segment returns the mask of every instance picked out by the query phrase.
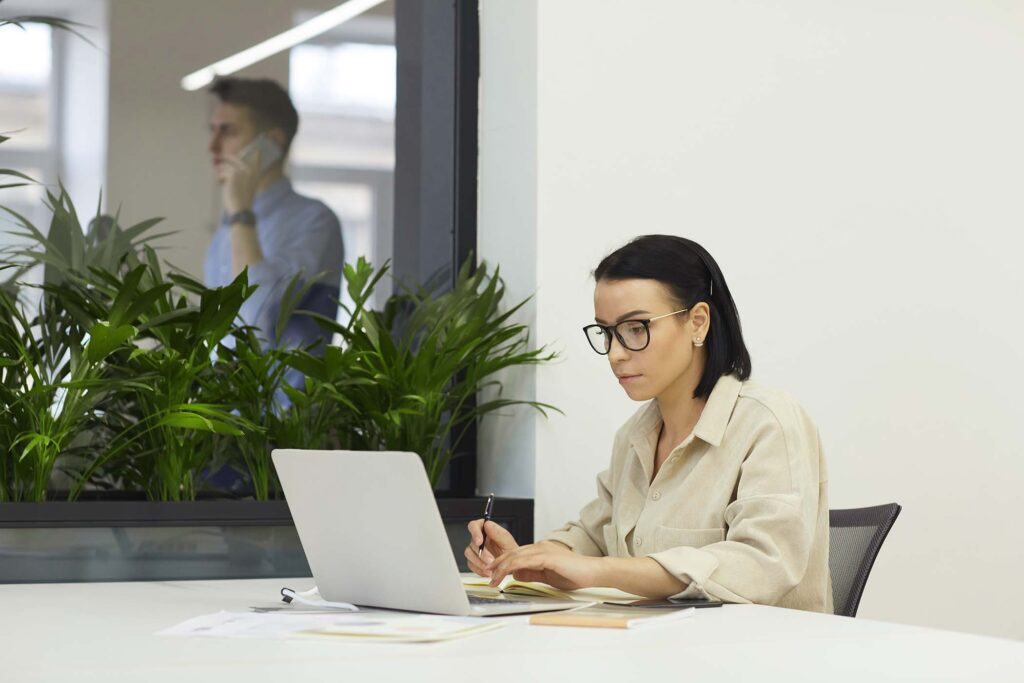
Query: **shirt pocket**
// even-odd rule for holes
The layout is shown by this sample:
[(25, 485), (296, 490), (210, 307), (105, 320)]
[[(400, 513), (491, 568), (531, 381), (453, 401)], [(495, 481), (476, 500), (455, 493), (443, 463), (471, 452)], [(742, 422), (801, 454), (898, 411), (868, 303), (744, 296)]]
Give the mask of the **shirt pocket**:
[(604, 542), (606, 547), (606, 555), (610, 557), (614, 557), (618, 556), (617, 530), (614, 524), (608, 524), (603, 526), (602, 530)]
[(698, 548), (725, 540), (725, 529), (721, 528), (693, 529), (682, 529), (658, 525), (654, 531), (655, 552), (682, 546)]

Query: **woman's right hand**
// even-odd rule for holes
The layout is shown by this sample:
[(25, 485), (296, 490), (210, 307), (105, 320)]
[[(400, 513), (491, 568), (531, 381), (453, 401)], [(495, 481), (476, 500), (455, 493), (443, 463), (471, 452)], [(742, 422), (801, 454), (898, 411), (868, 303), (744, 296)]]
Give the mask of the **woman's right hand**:
[[(490, 578), (490, 572), (484, 567), (495, 558), (520, 547), (510, 533), (503, 527), (495, 522), (479, 519), (471, 521), (468, 525), (470, 536), (470, 542), (464, 553), (468, 561), (468, 567), (479, 576)], [(478, 549), (483, 538), (484, 531), (486, 531), (486, 542), (482, 552), (478, 557)]]

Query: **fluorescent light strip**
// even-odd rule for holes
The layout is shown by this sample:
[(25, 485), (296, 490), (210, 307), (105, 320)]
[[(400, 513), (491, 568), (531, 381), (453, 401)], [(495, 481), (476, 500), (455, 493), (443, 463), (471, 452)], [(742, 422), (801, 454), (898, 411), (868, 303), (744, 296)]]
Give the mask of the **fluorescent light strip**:
[(286, 31), (270, 38), (249, 48), (187, 75), (181, 81), (182, 88), (189, 91), (197, 90), (209, 84), (217, 77), (233, 73), (330, 30), (382, 3), (386, 0), (349, 0), (340, 5)]

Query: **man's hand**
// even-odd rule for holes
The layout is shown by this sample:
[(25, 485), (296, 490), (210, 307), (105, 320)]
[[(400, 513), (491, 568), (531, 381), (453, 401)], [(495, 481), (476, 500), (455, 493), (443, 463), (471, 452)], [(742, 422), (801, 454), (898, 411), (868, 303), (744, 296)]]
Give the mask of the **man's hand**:
[(252, 155), (244, 159), (234, 155), (225, 155), (218, 167), (218, 177), (222, 184), (222, 200), (224, 208), (229, 215), (244, 210), (251, 209), (253, 201), (261, 176), (259, 169), (261, 152), (258, 148)]
[(604, 558), (586, 556), (576, 553), (559, 543), (544, 541), (539, 543), (518, 547), (499, 556), (492, 562), (484, 566), (491, 576), (490, 586), (498, 586), (506, 575), (511, 574), (517, 581), (541, 581), (561, 590), (571, 590), (602, 585), (602, 571)]

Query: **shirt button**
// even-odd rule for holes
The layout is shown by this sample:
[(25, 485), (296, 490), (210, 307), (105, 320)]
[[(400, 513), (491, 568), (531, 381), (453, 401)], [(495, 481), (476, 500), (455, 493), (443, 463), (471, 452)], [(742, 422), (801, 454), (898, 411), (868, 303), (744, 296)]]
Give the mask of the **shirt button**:
[(660, 492), (654, 492), (651, 497), (655, 501), (659, 500), (661, 496)]
[(635, 538), (635, 545), (637, 546), (641, 546), (642, 544), (642, 540), (640, 537), (636, 537), (638, 538)]

